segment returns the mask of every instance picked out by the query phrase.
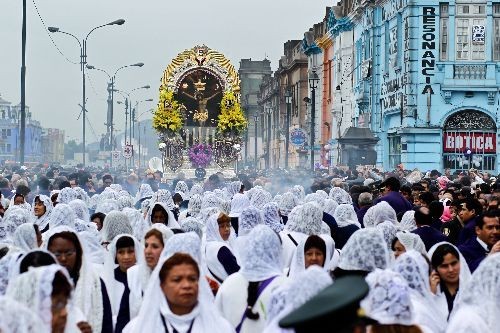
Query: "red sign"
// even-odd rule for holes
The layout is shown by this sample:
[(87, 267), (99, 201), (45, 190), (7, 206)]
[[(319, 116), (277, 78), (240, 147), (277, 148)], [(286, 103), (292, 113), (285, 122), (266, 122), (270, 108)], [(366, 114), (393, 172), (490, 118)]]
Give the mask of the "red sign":
[(496, 133), (456, 132), (445, 132), (443, 138), (444, 152), (448, 152), (463, 153), (466, 149), (470, 149), (474, 153), (496, 153)]

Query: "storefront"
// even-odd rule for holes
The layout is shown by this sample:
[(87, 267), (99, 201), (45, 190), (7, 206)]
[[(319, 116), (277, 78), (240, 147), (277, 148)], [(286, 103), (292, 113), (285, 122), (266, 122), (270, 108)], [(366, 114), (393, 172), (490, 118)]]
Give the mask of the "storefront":
[(455, 170), (466, 170), (473, 168), (484, 171), (496, 171), (496, 143), (497, 128), (494, 120), (489, 116), (481, 111), (473, 110), (464, 110), (453, 114), (446, 120), (443, 129), (443, 167)]

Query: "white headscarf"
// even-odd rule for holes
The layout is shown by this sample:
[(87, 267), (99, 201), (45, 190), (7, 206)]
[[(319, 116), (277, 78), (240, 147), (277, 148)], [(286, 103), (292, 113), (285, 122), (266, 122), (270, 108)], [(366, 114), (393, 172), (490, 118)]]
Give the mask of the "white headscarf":
[(410, 232), (417, 229), (417, 228), (414, 216), (415, 212), (414, 210), (409, 210), (404, 213), (401, 219), (401, 221), (398, 225), (399, 229), (403, 231), (407, 231)]
[(105, 256), (106, 251), (101, 244), (100, 234), (92, 231), (84, 231), (78, 233), (87, 258), (91, 263), (96, 264), (103, 264)]
[(321, 233), (321, 229), (323, 213), (322, 210), (315, 204), (310, 202), (296, 207), (290, 212), (287, 223), (284, 230), (291, 231), (300, 232), (307, 235), (319, 234)]
[(279, 236), (267, 226), (263, 225), (256, 225), (248, 235), (244, 247), (240, 250), (241, 262), (241, 267), (240, 272), (244, 278), (250, 282), (256, 282), (263, 281), (274, 276), (282, 275), (282, 265), (281, 244)]
[(450, 321), (447, 332), (458, 332), (462, 333), (469, 332), (498, 332), (500, 325), (500, 253), (494, 253), (485, 258), (474, 272), (469, 282), (463, 290), (460, 301), (458, 310)]
[(152, 198), (152, 202), (157, 203), (162, 203), (166, 208), (167, 206), (167, 211), (169, 211), (175, 208), (175, 205), (171, 194), (168, 190), (162, 189), (160, 189), (154, 194)]
[[(106, 199), (102, 198), (97, 204), (95, 211), (95, 214), (99, 212), (107, 215), (109, 213), (112, 211), (117, 211), (119, 210), (119, 206), (116, 200), (114, 199)], [(94, 198), (95, 196), (91, 197)], [(99, 195), (102, 196), (102, 195), (103, 194)]]
[(360, 303), (361, 308), (365, 311), (367, 317), (376, 320), (379, 324), (386, 325), (402, 325), (409, 326), (414, 324), (414, 317), (413, 308), (410, 297), (410, 291), (406, 281), (401, 275), (393, 271), (387, 269), (385, 270), (377, 269), (367, 275), (366, 280), (370, 288), (369, 293)]
[(57, 203), (69, 204), (69, 202), (78, 199), (78, 195), (76, 191), (69, 187), (66, 187), (61, 190), (57, 198)]
[(330, 190), (329, 197), (335, 201), (340, 205), (341, 204), (353, 204), (352, 199), (348, 192), (343, 189), (339, 187), (334, 187)]
[(160, 315), (163, 315), (168, 323), (175, 322), (179, 331), (186, 331), (194, 318), (192, 333), (211, 332), (234, 332), (227, 321), (226, 322), (217, 311), (207, 293), (210, 292), (207, 281), (204, 277), (199, 263), (199, 268), (200, 274), (198, 294), (198, 303), (190, 314), (182, 316), (177, 316), (172, 313), (169, 307), (164, 294), (161, 288), (161, 282), (159, 277), (159, 273), (166, 260), (170, 258), (174, 253), (182, 252), (190, 255), (198, 263), (201, 257), (200, 250), (200, 239), (193, 233), (187, 233), (174, 235), (164, 249), (160, 258), (158, 264), (151, 275), (150, 281), (144, 295), (144, 299), (148, 302), (144, 302), (137, 318), (130, 329), (126, 331), (131, 333), (154, 332), (163, 331), (163, 327)]
[(136, 202), (139, 202), (141, 199), (153, 197), (154, 193), (150, 185), (148, 184), (141, 184), (139, 190), (136, 195)]
[(236, 237), (234, 230), (232, 227), (228, 240), (224, 241), (221, 236), (219, 232), (219, 228), (217, 220), (220, 213), (216, 213), (211, 215), (208, 219), (206, 223), (206, 242), (222, 242), (231, 249), (234, 245), (234, 241)]
[[(292, 262), (290, 266), (289, 277), (294, 278), (300, 273), (305, 270), (305, 245), (310, 235), (300, 241), (297, 246), (294, 254), (292, 258)], [(329, 263), (332, 257), (332, 252), (335, 248), (333, 239), (328, 235), (316, 235), (321, 238), (325, 244), (324, 265), (321, 267), (323, 271), (328, 271), (330, 268)]]
[(385, 201), (381, 201), (368, 209), (363, 219), (363, 221), (365, 228), (371, 227), (375, 227), (376, 225), (385, 221), (389, 221), (393, 223), (393, 224), (397, 224), (397, 218), (395, 210)]
[(251, 206), (244, 209), (241, 213), (238, 220), (239, 225), (238, 230), (238, 237), (246, 236), (256, 225), (263, 224), (262, 214), (260, 210)]
[[(51, 297), (52, 291), (52, 283), (57, 272), (63, 273), (71, 287), (73, 286), (72, 281), (67, 272), (64, 268), (56, 264), (47, 266), (33, 267), (26, 272), (16, 277), (8, 286), (6, 296), (11, 298), (27, 307), (33, 312), (38, 314), (41, 320), (39, 323), (42, 332), (52, 332), (52, 313), (51, 309), (52, 303)], [(65, 332), (78, 332), (75, 323), (66, 323), (66, 327)], [(73, 327), (67, 327), (73, 324)]]
[(139, 210), (132, 208), (124, 207), (126, 208), (123, 208), (122, 212), (126, 214), (131, 225), (133, 230), (133, 234), (136, 238), (137, 239), (142, 239), (145, 234), (146, 230), (148, 229), (149, 225), (145, 220), (143, 216)]
[(295, 207), (299, 204), (299, 200), (294, 194), (290, 192), (285, 192), (282, 196), (281, 200), (279, 204), (279, 208), (281, 215), (286, 216), (290, 214), (294, 207)]
[(414, 250), (421, 253), (427, 256), (427, 252), (424, 244), (421, 238), (416, 234), (410, 232), (406, 232), (400, 231), (396, 233), (396, 237), (403, 246), (405, 247), (406, 251), (410, 250)]
[[(16, 301), (9, 297), (0, 296), (0, 313), (2, 314), (0, 317), (0, 331), (7, 333), (40, 333), (46, 331), (41, 331), (40, 323), (43, 319), (41, 318), (35, 313), (24, 305)], [(47, 333), (51, 332), (49, 329)]]
[(189, 194), (189, 189), (187, 184), (183, 181), (178, 181), (175, 187), (174, 192), (177, 193), (181, 192), (186, 195), (187, 199)]
[(38, 248), (37, 235), (35, 231), (33, 223), (26, 223), (19, 226), (15, 231), (13, 235), (13, 244), (17, 247), (23, 251), (28, 251), (33, 249)]
[(73, 299), (75, 305), (82, 311), (93, 330), (100, 331), (102, 327), (103, 319), (103, 298), (101, 286), (101, 281), (99, 275), (93, 270), (92, 266), (87, 260), (84, 246), (77, 233), (72, 229), (66, 226), (58, 226), (60, 227), (51, 228), (46, 232), (47, 240), (44, 244), (44, 249), (47, 249), (50, 239), (56, 236), (60, 233), (65, 232), (73, 233), (77, 238), (82, 250), (81, 266), (79, 272), (79, 277), (76, 286), (75, 286)]
[(278, 233), (282, 231), (284, 229), (284, 225), (281, 223), (281, 219), (279, 215), (279, 208), (277, 203), (273, 202), (269, 202), (263, 206), (263, 208), (262, 212), (264, 224), (268, 226), (274, 231)]
[(383, 269), (387, 268), (390, 262), (389, 252), (381, 232), (376, 229), (359, 229), (351, 235), (341, 252), (338, 267), (344, 270), (356, 270), (368, 272), (374, 271), (377, 268)]
[(107, 289), (110, 301), (111, 301), (112, 310), (114, 315), (118, 314), (119, 309), (120, 305), (120, 301), (117, 297), (117, 292), (119, 292), (115, 286), (115, 278), (114, 271), (119, 265), (115, 263), (116, 261), (117, 249), (116, 245), (117, 241), (123, 237), (128, 237), (132, 239), (134, 243), (134, 249), (136, 260), (136, 265), (145, 265), (144, 252), (144, 248), (142, 244), (133, 236), (129, 234), (120, 234), (114, 237), (114, 238), (108, 247), (108, 252), (106, 252), (104, 263), (104, 271), (103, 278), (106, 284)]
[(305, 303), (310, 299), (319, 293), (323, 289), (332, 284), (332, 280), (328, 273), (317, 266), (312, 266), (307, 269), (299, 273), (292, 279), (290, 279), (283, 285), (274, 290), (271, 294), (268, 307), (268, 324), (263, 333), (291, 332), (289, 329), (280, 328), (278, 324), (281, 319)]
[(110, 242), (119, 234), (128, 234), (132, 235), (133, 231), (132, 227), (126, 214), (122, 212), (117, 211), (113, 211), (108, 213), (105, 218), (103, 222), (103, 226), (101, 231), (102, 239), (103, 241)]
[(250, 206), (250, 201), (247, 196), (247, 195), (239, 193), (235, 193), (231, 201), (231, 208), (229, 216), (232, 217), (239, 217), (239, 216), (244, 209)]
[(322, 206), (324, 205), (324, 201), (326, 198), (321, 195), (317, 193), (311, 193), (307, 195), (306, 195), (304, 199), (304, 203), (311, 202), (317, 203), (318, 205)]
[(168, 205), (162, 202), (155, 202), (150, 205), (150, 206), (147, 214), (146, 221), (150, 226), (152, 223), (152, 213), (156, 206), (161, 206), (165, 212), (166, 212), (168, 221), (166, 226), (170, 228), (180, 228), (180, 226), (176, 220), (174, 215)]
[(202, 203), (202, 198), (200, 195), (196, 194), (192, 196), (191, 197), (189, 201), (187, 211), (190, 215), (190, 216), (195, 217), (198, 215), (201, 209)]
[(75, 213), (71, 207), (67, 204), (63, 203), (59, 203), (54, 208), (51, 213), (49, 221), (49, 225), (50, 229), (60, 226), (67, 226), (75, 230), (75, 225), (76, 217)]
[[(427, 255), (430, 261), (432, 262), (432, 258), (437, 248), (442, 245), (446, 244), (454, 248), (458, 252), (459, 256), (460, 265), (459, 282), (461, 287), (459, 293), (461, 294), (461, 290), (465, 290), (465, 288), (469, 282), (471, 277), (471, 273), (466, 261), (462, 254), (456, 246), (448, 242), (440, 242), (435, 244), (429, 249), (428, 253), (422, 252), (415, 248), (414, 249), (422, 253)], [(425, 251), (425, 246), (424, 249)]]
[(410, 294), (415, 311), (415, 323), (428, 328), (433, 332), (444, 332), (446, 325), (446, 316), (442, 310), (437, 305), (435, 295), (430, 291), (429, 274), (429, 266), (422, 254), (414, 250), (409, 250), (398, 257), (394, 263), (392, 269), (401, 275), (407, 282), (410, 289)]
[(75, 213), (77, 218), (87, 223), (90, 221), (90, 216), (89, 211), (87, 205), (84, 201), (79, 199), (76, 199), (69, 202), (69, 206), (72, 208)]
[(292, 187), (291, 192), (296, 196), (299, 201), (302, 201), (305, 197), (305, 191), (303, 186), (299, 185), (296, 185)]
[(328, 198), (324, 200), (323, 205), (323, 211), (333, 217), (334, 214), (337, 207), (338, 207), (338, 203), (332, 199)]
[(395, 238), (398, 231), (396, 227), (392, 222), (388, 221), (384, 221), (384, 222), (378, 224), (374, 227), (376, 228), (382, 232), (386, 245), (387, 243), (388, 251), (391, 252), (392, 250), (392, 243)]
[(52, 201), (51, 200), (48, 196), (42, 195), (36, 195), (33, 201), (32, 208), (32, 212), (34, 215), (34, 209), (37, 198), (42, 202), (45, 207), (45, 213), (41, 216), (39, 217), (33, 216), (32, 222), (38, 225), (40, 229), (41, 230), (46, 229), (45, 228), (48, 224), (49, 223), (50, 215), (53, 209)]
[(189, 192), (191, 197), (196, 194), (200, 195), (201, 196), (203, 195), (204, 191), (202, 186), (198, 184), (194, 184)]
[(4, 232), (0, 231), (0, 241), (3, 239), (11, 238), (18, 227), (23, 224), (27, 223), (31, 220), (29, 211), (22, 208), (18, 208), (16, 205), (6, 210), (4, 217), (0, 224), (5, 227)]
[(264, 205), (272, 200), (272, 197), (270, 193), (264, 190), (260, 189), (256, 189), (253, 193), (250, 202), (251, 205), (259, 209), (262, 209)]
[(361, 228), (361, 226), (359, 222), (355, 211), (353, 206), (350, 204), (340, 204), (335, 210), (333, 217), (334, 217), (336, 222), (337, 222), (338, 227), (345, 227), (351, 225), (355, 225), (359, 228)]
[(0, 258), (0, 296), (5, 295), (5, 293), (11, 277), (18, 273), (16, 271), (16, 266), (18, 261), (22, 255), (18, 248), (9, 246), (9, 251), (4, 257)]
[(200, 238), (200, 240), (203, 236), (203, 225), (197, 218), (191, 217), (187, 217), (183, 222), (181, 226), (182, 230), (186, 232), (193, 232), (197, 234)]

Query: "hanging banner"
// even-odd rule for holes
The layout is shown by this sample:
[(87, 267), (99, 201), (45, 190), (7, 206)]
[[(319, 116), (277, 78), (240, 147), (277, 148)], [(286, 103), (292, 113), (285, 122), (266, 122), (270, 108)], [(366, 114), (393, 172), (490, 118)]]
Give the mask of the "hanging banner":
[(443, 140), (444, 152), (461, 152), (470, 149), (472, 153), (496, 153), (496, 133), (467, 132), (445, 132), (443, 136)]
[(116, 162), (120, 160), (120, 151), (112, 151), (111, 153), (113, 162)]
[(123, 149), (123, 157), (127, 159), (130, 159), (132, 157), (133, 153), (133, 146), (129, 144), (127, 145), (125, 145)]

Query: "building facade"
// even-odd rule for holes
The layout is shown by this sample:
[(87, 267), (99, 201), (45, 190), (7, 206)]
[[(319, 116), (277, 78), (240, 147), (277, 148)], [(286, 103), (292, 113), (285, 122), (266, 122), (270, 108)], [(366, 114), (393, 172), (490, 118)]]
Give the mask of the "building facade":
[(496, 172), (499, 168), (497, 145), (500, 101), (498, 94), (500, 79), (500, 2), (481, 0), (456, 0), (446, 1), (424, 0), (371, 0), (359, 1), (340, 1), (336, 14), (334, 27), (340, 22), (348, 22), (352, 26), (354, 62), (351, 80), (353, 84), (353, 94), (350, 98), (353, 105), (353, 127), (367, 126), (379, 141), (374, 145), (377, 152), (377, 165), (388, 171), (402, 162), (404, 168), (425, 170), (438, 169), (464, 170), (472, 168)]
[[(7, 162), (18, 162), (20, 155), (20, 112), (21, 108), (20, 104), (16, 105), (12, 105), (12, 103), (5, 100), (0, 97), (0, 161)], [(37, 162), (41, 161), (42, 153), (41, 144), (42, 128), (39, 122), (32, 119), (32, 115), (27, 105), (26, 108), (25, 147), (25, 162)]]
[(65, 159), (64, 158), (65, 131), (60, 129), (52, 128), (42, 129), (41, 143), (42, 151), (42, 161), (45, 163), (63, 163)]

